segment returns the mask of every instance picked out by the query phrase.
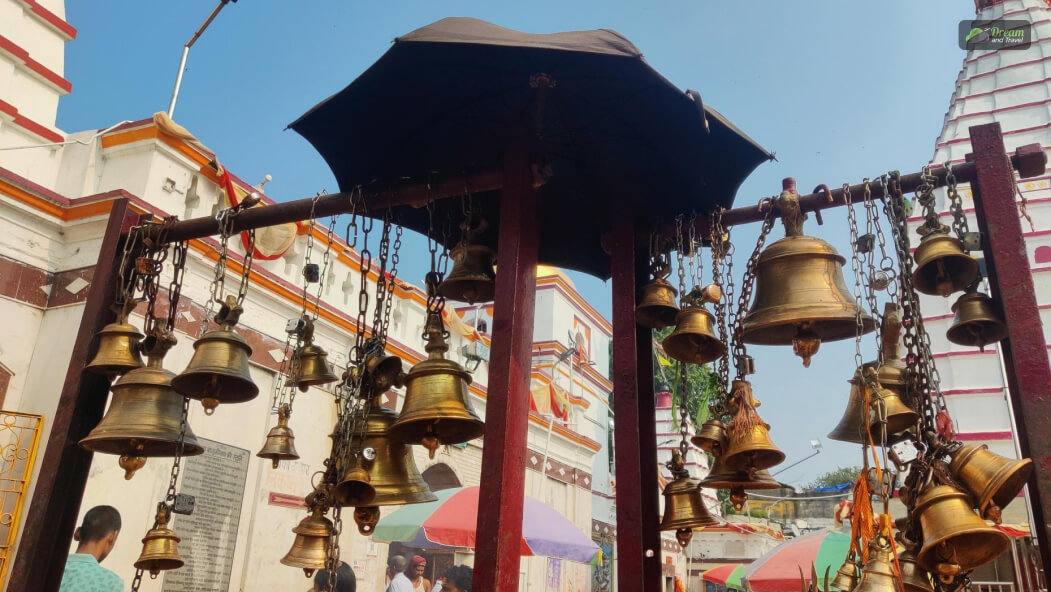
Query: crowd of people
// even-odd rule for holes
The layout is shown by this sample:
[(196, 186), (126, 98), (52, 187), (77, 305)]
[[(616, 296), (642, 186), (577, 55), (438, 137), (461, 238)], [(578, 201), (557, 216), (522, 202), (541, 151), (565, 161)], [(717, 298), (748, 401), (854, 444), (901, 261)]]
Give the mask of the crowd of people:
[(426, 559), (419, 555), (412, 556), (411, 562), (401, 555), (394, 555), (388, 562), (387, 578), (389, 582), (385, 592), (470, 592), (472, 583), (473, 571), (471, 567), (464, 565), (450, 567), (434, 584), (424, 576), (426, 569)]

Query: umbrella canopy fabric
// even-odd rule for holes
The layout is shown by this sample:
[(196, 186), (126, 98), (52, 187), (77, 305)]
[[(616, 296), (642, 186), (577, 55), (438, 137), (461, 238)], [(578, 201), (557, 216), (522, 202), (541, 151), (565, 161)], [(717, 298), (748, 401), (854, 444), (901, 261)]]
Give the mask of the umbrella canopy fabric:
[(728, 588), (743, 590), (742, 577), (745, 569), (743, 565), (739, 563), (732, 563), (717, 566), (706, 571), (702, 574), (702, 579), (708, 582), (712, 582)]
[[(676, 214), (708, 214), (718, 205), (729, 206), (743, 178), (771, 155), (701, 100), (700, 93), (679, 90), (643, 60), (641, 51), (617, 32), (604, 30), (529, 35), (470, 18), (446, 18), (398, 38), (382, 57), (344, 89), (321, 102), (289, 126), (313, 144), (331, 168), (343, 192), (360, 185), (382, 188), (409, 178), (421, 183), (434, 175), (456, 177), (466, 172), (499, 171), (511, 137), (526, 139), (533, 164), (546, 182), (540, 191), (540, 262), (609, 278), (609, 264), (599, 240), (609, 229), (612, 210), (669, 223)], [(494, 248), (499, 201), (483, 195), (474, 201), (473, 213), (490, 221), (491, 231), (476, 238)], [(423, 233), (429, 226), (424, 208), (398, 207), (398, 223)], [(434, 220), (461, 220), (460, 199), (438, 201)], [(445, 242), (450, 245), (458, 240), (455, 232)]]
[(827, 569), (830, 581), (846, 557), (850, 546), (850, 537), (846, 532), (831, 530), (822, 530), (786, 542), (776, 547), (744, 569), (743, 582), (751, 592), (797, 592), (800, 588), (800, 569), (809, 585), (812, 565), (814, 565), (822, 584)]
[[(372, 538), (380, 542), (402, 542), (414, 547), (427, 548), (474, 547), (479, 495), (478, 486), (437, 491), (437, 501), (404, 506), (379, 521)], [(586, 563), (591, 561), (599, 550), (598, 545), (554, 509), (530, 497), (524, 499), (521, 554), (546, 556)]]

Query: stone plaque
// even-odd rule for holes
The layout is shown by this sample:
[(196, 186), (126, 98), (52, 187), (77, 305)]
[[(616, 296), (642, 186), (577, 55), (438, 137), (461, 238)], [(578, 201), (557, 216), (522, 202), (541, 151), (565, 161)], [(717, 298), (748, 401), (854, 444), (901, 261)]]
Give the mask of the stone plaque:
[(250, 454), (248, 450), (199, 437), (198, 440), (204, 448), (204, 454), (183, 459), (178, 492), (195, 495), (197, 507), (191, 516), (174, 515), (173, 529), (181, 539), (178, 550), (185, 563), (182, 568), (164, 573), (163, 592), (208, 592), (228, 590), (234, 557)]

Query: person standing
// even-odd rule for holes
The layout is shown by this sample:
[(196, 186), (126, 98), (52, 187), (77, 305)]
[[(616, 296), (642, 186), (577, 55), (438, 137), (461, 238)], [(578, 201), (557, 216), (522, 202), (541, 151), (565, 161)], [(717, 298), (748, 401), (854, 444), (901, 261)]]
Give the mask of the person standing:
[(124, 590), (123, 581), (118, 575), (100, 564), (110, 553), (115, 545), (121, 526), (121, 516), (113, 506), (102, 505), (91, 508), (84, 516), (81, 526), (77, 527), (74, 533), (74, 538), (78, 543), (76, 552), (68, 556), (60, 587), (60, 592), (120, 592)]
[(395, 555), (389, 562), (390, 569), (392, 574), (391, 581), (385, 592), (413, 592), (414, 588), (410, 579), (406, 574), (407, 567), (408, 563), (404, 557), (400, 555)]
[(412, 564), (407, 574), (413, 586), (413, 592), (431, 592), (431, 582), (423, 575), (426, 568), (426, 559), (422, 556), (418, 555), (414, 555), (412, 559)]
[(473, 575), (473, 569), (465, 565), (449, 567), (444, 576), (444, 585), (441, 592), (470, 592), (471, 590)]
[[(356, 577), (350, 566), (346, 562), (342, 562), (336, 571), (336, 575), (335, 592), (356, 592)], [(316, 572), (312, 592), (325, 592), (330, 590), (329, 586), (330, 580), (330, 571), (326, 569), (322, 569)]]

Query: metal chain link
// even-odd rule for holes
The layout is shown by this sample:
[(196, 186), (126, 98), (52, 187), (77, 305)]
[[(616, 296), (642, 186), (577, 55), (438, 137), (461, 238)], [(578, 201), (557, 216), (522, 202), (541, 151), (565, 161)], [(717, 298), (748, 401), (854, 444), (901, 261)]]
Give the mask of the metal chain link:
[[(712, 213), (710, 225), (712, 268), (713, 282), (722, 289), (722, 295), (713, 305), (717, 322), (717, 328), (720, 341), (724, 344), (728, 343), (729, 338), (727, 326), (729, 310), (732, 306), (733, 290), (732, 271), (729, 267), (732, 263), (732, 248), (727, 231), (722, 224), (723, 208), (719, 207)], [(726, 402), (729, 386), (729, 356), (724, 355), (719, 358), (717, 365), (718, 389), (709, 405), (712, 418), (722, 420), (728, 413)], [(724, 261), (727, 268), (724, 276)]]
[(763, 200), (759, 205), (760, 209), (765, 209), (761, 230), (755, 247), (747, 262), (742, 280), (741, 292), (737, 304), (738, 308), (732, 329), (732, 349), (734, 356), (738, 379), (743, 379), (747, 373), (745, 362), (747, 352), (742, 337), (742, 326), (741, 321), (747, 313), (755, 283), (758, 261), (767, 238), (775, 220), (773, 200), (768, 198)]
[(864, 330), (862, 311), (862, 278), (861, 259), (858, 247), (859, 235), (855, 212), (849, 183), (844, 183), (842, 187), (843, 198), (846, 206), (850, 236), (851, 252), (851, 265), (854, 278), (855, 318), (856, 329), (855, 336), (855, 365), (859, 374), (862, 370), (863, 364), (863, 356), (861, 352), (861, 343)]
[(953, 220), (952, 224), (952, 228), (957, 237), (962, 240), (969, 231), (967, 218), (963, 210), (962, 199), (957, 188), (957, 180), (952, 170), (951, 161), (947, 161), (944, 165), (946, 172), (946, 176), (945, 181), (946, 185), (947, 199)]
[(684, 261), (684, 253), (686, 248), (682, 230), (683, 222), (683, 215), (679, 214), (675, 219), (675, 233), (677, 273), (680, 302), (685, 304), (688, 293), (685, 280), (686, 276), (686, 267)]
[(678, 399), (679, 423), (680, 440), (679, 447), (683, 462), (686, 462), (689, 445), (688, 441), (689, 437), (688, 410), (686, 403), (688, 386), (688, 371), (686, 362), (679, 361), (679, 395)]

